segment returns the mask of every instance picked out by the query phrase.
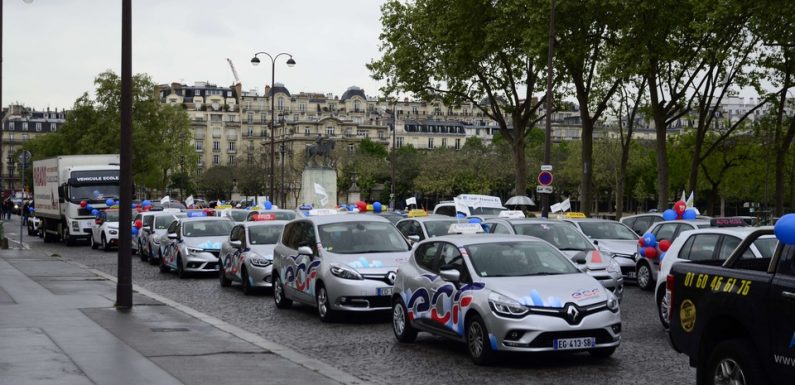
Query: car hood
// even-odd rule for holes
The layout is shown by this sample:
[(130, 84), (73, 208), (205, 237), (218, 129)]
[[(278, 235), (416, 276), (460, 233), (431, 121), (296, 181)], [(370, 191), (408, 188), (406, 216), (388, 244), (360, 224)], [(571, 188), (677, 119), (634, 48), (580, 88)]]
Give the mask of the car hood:
[(185, 243), (188, 247), (205, 249), (208, 250), (220, 250), (223, 242), (228, 239), (228, 236), (215, 236), (213, 237), (184, 237), (183, 239)]
[(514, 277), (496, 277), (483, 279), (487, 289), (509, 297), (527, 306), (546, 307), (561, 307), (570, 302), (579, 305), (588, 305), (600, 302), (606, 301), (608, 297), (606, 290), (597, 280), (586, 274), (580, 273), (575, 274), (540, 276)]
[(343, 264), (352, 267), (361, 273), (366, 274), (384, 274), (390, 271), (395, 271), (398, 266), (408, 261), (410, 255), (410, 251), (402, 251), (400, 252), (368, 253), (364, 254), (348, 254), (328, 253), (330, 262)]
[(273, 254), (275, 245), (272, 244), (268, 245), (249, 245), (250, 250), (255, 253), (267, 259), (273, 260)]
[(601, 253), (597, 250), (566, 250), (562, 252), (572, 260), (577, 257), (584, 255), (586, 259), (586, 267), (591, 270), (606, 269), (610, 262), (609, 258), (604, 258)]
[(599, 246), (601, 250), (609, 251), (615, 254), (622, 254), (631, 256), (635, 254), (637, 250), (638, 241), (634, 240), (626, 240), (604, 239), (598, 239)]

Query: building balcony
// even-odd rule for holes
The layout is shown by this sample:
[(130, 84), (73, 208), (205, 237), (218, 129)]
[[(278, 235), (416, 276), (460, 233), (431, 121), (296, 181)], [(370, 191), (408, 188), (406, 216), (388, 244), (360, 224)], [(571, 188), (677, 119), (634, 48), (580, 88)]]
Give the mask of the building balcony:
[(212, 151), (214, 153), (219, 153), (222, 151), (219, 149), (214, 148)]
[(235, 149), (228, 149), (227, 152), (229, 154), (236, 154), (237, 152), (237, 150)]

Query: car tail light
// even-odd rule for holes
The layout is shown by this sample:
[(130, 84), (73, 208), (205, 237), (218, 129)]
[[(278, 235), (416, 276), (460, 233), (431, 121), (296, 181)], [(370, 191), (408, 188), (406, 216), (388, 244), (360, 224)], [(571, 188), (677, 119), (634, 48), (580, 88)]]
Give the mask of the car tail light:
[(675, 279), (674, 275), (670, 274), (666, 278), (666, 294), (668, 297), (668, 320), (670, 323), (671, 317), (672, 319), (673, 307), (674, 291)]

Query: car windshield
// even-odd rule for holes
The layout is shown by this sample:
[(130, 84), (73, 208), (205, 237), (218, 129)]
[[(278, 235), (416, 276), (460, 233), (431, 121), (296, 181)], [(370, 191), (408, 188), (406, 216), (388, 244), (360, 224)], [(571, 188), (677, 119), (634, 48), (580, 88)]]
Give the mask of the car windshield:
[(480, 277), (508, 277), (542, 275), (567, 274), (577, 273), (578, 271), (565, 256), (545, 243), (537, 242), (518, 241), (516, 242), (504, 242), (486, 243), (469, 245), (465, 247), (474, 268)]
[(233, 224), (227, 220), (214, 220), (212, 221), (197, 221), (185, 222), (183, 226), (183, 235), (187, 237), (198, 237), (221, 236), (229, 235)]
[(503, 211), (507, 209), (505, 208), (483, 207), (474, 208), (470, 206), (468, 208), (470, 212), (470, 215), (498, 215)]
[(277, 243), (285, 225), (280, 224), (278, 225), (272, 225), (252, 226), (248, 228), (249, 234), (249, 243), (252, 245), (273, 244)]
[(514, 224), (514, 228), (518, 234), (532, 236), (540, 238), (550, 243), (560, 250), (592, 250), (596, 248), (581, 234), (572, 226), (565, 224), (537, 223), (527, 223), (525, 224)]
[(155, 221), (155, 229), (165, 229), (175, 220), (175, 216), (169, 215), (162, 215), (156, 217), (154, 223)]
[(428, 221), (424, 222), (425, 226), (427, 232), (430, 237), (440, 236), (449, 234), (449, 226), (458, 222), (455, 220), (440, 220), (438, 221)]
[(227, 212), (225, 216), (230, 217), (232, 220), (237, 222), (241, 222), (245, 221), (248, 214), (248, 212), (246, 211), (231, 210)]
[(119, 198), (119, 185), (97, 185), (95, 186), (69, 186), (69, 196), (71, 201), (75, 201), (85, 199), (102, 200), (110, 198)]
[(119, 220), (119, 212), (117, 211), (106, 211), (106, 217), (105, 221), (108, 222), (118, 222)]
[(638, 235), (624, 225), (616, 222), (578, 222), (584, 234), (593, 239), (604, 239), (627, 240), (637, 240), (639, 239)]
[(773, 237), (767, 238), (759, 238), (753, 242), (753, 243), (759, 251), (763, 259), (764, 258), (772, 258), (774, 252), (777, 245), (777, 239)]
[(399, 231), (390, 223), (362, 221), (355, 222), (344, 222), (321, 225), (319, 227), (319, 235), (321, 244), (326, 251), (344, 254), (391, 252), (409, 251), (409, 246)]

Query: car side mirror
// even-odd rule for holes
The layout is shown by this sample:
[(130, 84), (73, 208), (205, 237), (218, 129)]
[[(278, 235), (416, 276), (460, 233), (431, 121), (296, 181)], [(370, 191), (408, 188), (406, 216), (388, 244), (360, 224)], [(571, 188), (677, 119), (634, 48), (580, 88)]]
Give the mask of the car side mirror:
[(406, 238), (412, 243), (416, 243), (420, 241), (420, 239), (419, 235), (410, 235)]
[(152, 226), (150, 225), (146, 225), (148, 226), (143, 226), (143, 229), (147, 231), (148, 232), (152, 232), (153, 230)]
[(168, 233), (167, 236), (170, 239), (177, 239), (178, 237), (177, 233)]
[(593, 243), (595, 245), (599, 245), (599, 244), (598, 240), (594, 240)]
[(441, 270), (440, 273), (441, 278), (445, 281), (454, 282), (458, 282), (460, 279), (460, 272), (457, 270), (453, 269), (449, 269), (447, 270)]
[(583, 253), (572, 258), (573, 262), (574, 262), (579, 265), (583, 265), (587, 263), (586, 257)]
[(239, 249), (242, 248), (242, 241), (238, 240), (230, 240), (229, 242), (230, 246), (234, 247)]
[(314, 253), (313, 253), (312, 249), (308, 246), (300, 246), (298, 249), (298, 254), (300, 255), (304, 255), (312, 257)]

